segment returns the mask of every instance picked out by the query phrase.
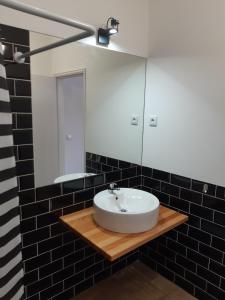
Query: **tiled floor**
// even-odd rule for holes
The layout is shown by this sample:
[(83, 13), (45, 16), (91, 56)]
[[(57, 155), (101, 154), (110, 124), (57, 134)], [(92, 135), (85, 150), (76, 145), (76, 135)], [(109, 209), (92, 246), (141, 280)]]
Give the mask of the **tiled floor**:
[(73, 299), (74, 300), (134, 300), (165, 300), (192, 300), (196, 299), (180, 288), (157, 273), (151, 270), (150, 268), (139, 262), (135, 262), (135, 263), (121, 271), (115, 274), (111, 277), (101, 282), (92, 288), (84, 292), (78, 296)]

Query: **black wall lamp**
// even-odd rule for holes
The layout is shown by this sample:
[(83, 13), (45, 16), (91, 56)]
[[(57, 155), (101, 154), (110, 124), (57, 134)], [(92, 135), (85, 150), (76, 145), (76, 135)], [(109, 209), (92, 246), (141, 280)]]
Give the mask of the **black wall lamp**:
[(108, 45), (110, 41), (110, 36), (115, 34), (118, 33), (119, 21), (112, 17), (109, 17), (106, 24), (106, 28), (100, 28), (98, 29), (97, 42), (100, 45), (104, 46), (108, 46)]

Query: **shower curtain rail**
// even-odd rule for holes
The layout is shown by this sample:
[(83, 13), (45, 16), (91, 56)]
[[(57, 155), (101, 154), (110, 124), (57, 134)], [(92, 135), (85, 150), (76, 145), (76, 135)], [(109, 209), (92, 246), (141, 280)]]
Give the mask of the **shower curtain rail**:
[(25, 4), (15, 0), (0, 0), (0, 5), (20, 11), (26, 13), (46, 19), (50, 20), (66, 25), (74, 27), (74, 28), (83, 30), (83, 32), (64, 39), (36, 49), (29, 52), (23, 53), (19, 52), (15, 53), (14, 58), (16, 62), (21, 63), (25, 62), (25, 58), (57, 47), (86, 38), (95, 35), (96, 29), (94, 26), (79, 22), (69, 18), (61, 16), (33, 6)]

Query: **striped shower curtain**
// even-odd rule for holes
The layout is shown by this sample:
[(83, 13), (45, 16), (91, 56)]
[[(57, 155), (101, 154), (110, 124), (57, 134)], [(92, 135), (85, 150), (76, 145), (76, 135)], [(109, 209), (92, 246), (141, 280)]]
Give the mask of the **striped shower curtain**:
[(6, 77), (5, 68), (3, 64), (3, 51), (1, 43), (0, 46), (0, 300), (18, 300), (23, 297), (24, 289), (22, 281), (23, 279), (23, 275), (21, 251), (21, 238), (19, 230), (20, 219), (19, 212), (19, 201), (17, 195), (17, 180), (15, 174), (15, 160), (13, 150), (13, 140), (11, 126), (12, 128), (12, 116), (10, 111), (9, 94), (6, 84)]

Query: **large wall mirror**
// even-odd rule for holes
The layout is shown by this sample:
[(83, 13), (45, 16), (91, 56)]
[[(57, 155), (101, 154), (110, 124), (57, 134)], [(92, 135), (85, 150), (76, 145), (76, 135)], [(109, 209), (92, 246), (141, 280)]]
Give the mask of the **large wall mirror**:
[[(37, 187), (70, 180), (85, 176), (112, 171), (127, 164), (141, 164), (142, 150), (142, 140), (146, 60), (140, 57), (85, 45), (80, 43), (74, 43), (31, 57), (31, 77), (33, 122), (35, 186)], [(46, 45), (58, 39), (57, 38), (37, 33), (30, 32), (30, 45), (31, 49)]]

